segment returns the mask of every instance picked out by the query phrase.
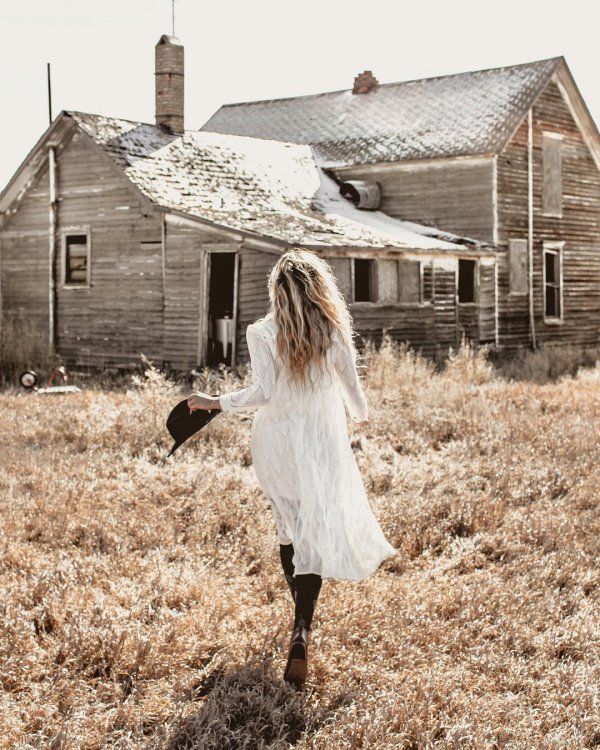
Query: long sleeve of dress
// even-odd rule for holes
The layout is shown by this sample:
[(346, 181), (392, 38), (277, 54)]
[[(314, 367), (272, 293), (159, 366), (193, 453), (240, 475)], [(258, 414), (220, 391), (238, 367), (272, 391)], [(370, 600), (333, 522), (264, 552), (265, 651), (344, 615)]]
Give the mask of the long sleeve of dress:
[(338, 375), (344, 398), (350, 414), (355, 422), (359, 422), (368, 419), (368, 405), (361, 381), (358, 374), (356, 363), (353, 352), (344, 341), (340, 340), (336, 346), (335, 359), (334, 359), (336, 371)]
[(275, 365), (269, 344), (250, 324), (246, 330), (246, 339), (249, 351), (253, 382), (248, 387), (219, 396), (222, 411), (229, 412), (249, 411), (256, 409), (269, 401), (274, 390), (275, 384)]

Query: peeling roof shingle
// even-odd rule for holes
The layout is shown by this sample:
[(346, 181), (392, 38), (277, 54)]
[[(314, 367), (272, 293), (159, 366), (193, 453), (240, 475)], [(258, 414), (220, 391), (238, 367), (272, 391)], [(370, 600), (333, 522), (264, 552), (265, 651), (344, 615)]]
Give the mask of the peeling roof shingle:
[(189, 131), (182, 135), (173, 135), (158, 126), (77, 112), (68, 112), (81, 129), (108, 154), (131, 182), (154, 203), (168, 209), (177, 210), (224, 227), (285, 242), (310, 246), (381, 248), (387, 247), (420, 250), (486, 253), (479, 243), (462, 244), (461, 238), (425, 227), (391, 218), (380, 212), (361, 212), (340, 195), (338, 185), (319, 167), (309, 146), (207, 132)]
[(292, 98), (224, 105), (206, 122), (202, 130), (313, 145), (322, 162), (333, 167), (393, 161), (499, 152), (563, 58), (558, 57), (531, 63), (406, 82), (379, 85), (366, 94), (354, 94), (349, 90)]

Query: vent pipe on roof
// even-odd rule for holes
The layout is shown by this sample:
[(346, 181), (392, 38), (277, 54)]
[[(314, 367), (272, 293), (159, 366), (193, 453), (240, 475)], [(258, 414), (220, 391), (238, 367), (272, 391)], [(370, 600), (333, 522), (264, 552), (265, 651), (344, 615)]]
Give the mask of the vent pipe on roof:
[(175, 133), (184, 133), (184, 48), (180, 41), (175, 36), (162, 35), (155, 48), (155, 117), (156, 125), (163, 126)]
[(364, 94), (369, 92), (374, 88), (375, 88), (380, 84), (371, 71), (367, 70), (355, 77), (352, 92), (354, 94)]
[(357, 208), (365, 210), (376, 210), (379, 208), (381, 199), (381, 191), (378, 183), (355, 180), (349, 180), (341, 184), (340, 189), (340, 194), (345, 198), (353, 202)]

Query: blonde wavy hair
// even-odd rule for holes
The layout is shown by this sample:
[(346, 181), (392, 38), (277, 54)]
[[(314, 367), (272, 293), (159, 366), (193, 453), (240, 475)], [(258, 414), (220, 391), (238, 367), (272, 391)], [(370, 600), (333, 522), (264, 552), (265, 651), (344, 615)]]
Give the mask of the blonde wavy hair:
[(278, 327), (277, 352), (287, 367), (292, 381), (306, 383), (310, 363), (314, 361), (322, 373), (324, 369), (326, 352), (332, 342), (332, 334), (334, 329), (349, 347), (356, 362), (357, 354), (353, 339), (355, 332), (348, 307), (329, 264), (314, 252), (293, 247), (285, 252), (274, 265), (269, 275), (268, 286), (271, 312)]

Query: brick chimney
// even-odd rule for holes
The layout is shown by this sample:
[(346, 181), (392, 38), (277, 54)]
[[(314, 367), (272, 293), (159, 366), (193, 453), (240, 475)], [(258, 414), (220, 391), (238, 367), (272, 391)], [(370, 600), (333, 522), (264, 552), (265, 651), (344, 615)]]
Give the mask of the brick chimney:
[(363, 94), (367, 93), (379, 85), (378, 81), (373, 75), (371, 70), (367, 70), (355, 77), (352, 92), (354, 94)]
[(184, 48), (180, 41), (174, 36), (162, 35), (155, 48), (155, 117), (156, 125), (163, 126), (176, 133), (184, 133)]

